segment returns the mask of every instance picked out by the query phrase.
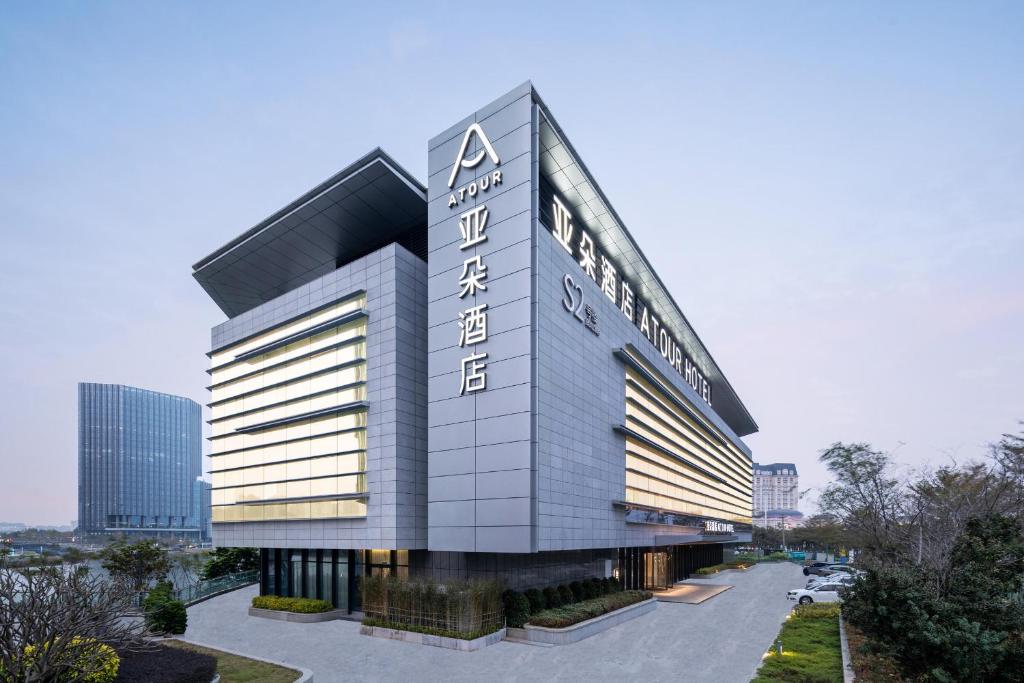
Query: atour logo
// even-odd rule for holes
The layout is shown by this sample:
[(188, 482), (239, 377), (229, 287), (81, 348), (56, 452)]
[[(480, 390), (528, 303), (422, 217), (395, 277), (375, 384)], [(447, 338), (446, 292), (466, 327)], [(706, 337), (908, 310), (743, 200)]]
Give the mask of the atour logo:
[[(448, 187), (453, 188), (456, 180), (461, 169), (472, 169), (480, 165), (488, 157), (496, 166), (500, 165), (500, 158), (481, 126), (477, 123), (473, 123), (467, 129), (463, 137), (448, 180)], [(455, 190), (449, 195), (448, 208), (454, 207), (465, 201), (466, 197), (475, 198), (479, 193), (488, 191), (492, 187), (501, 184), (502, 175), (500, 170), (496, 170), (487, 175)], [(471, 157), (467, 158), (466, 153), (475, 135), (482, 148)]]

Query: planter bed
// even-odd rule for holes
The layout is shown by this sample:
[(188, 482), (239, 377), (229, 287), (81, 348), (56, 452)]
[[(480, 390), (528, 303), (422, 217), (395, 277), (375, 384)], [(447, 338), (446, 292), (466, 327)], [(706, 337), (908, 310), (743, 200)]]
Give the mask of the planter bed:
[(360, 629), (360, 633), (364, 635), (401, 641), (461, 651), (475, 651), (504, 640), (506, 633), (506, 629), (502, 628), (494, 632), (471, 639), (445, 635), (441, 635), (407, 630), (397, 627), (376, 625), (372, 622), (363, 624)]
[(609, 629), (615, 626), (653, 611), (657, 606), (657, 601), (653, 596), (620, 608), (565, 627), (550, 627), (527, 623), (521, 631), (517, 630), (516, 635), (530, 642), (552, 645), (564, 645), (574, 643)]
[(303, 613), (250, 607), (247, 612), (250, 616), (296, 623), (316, 623), (347, 618), (349, 614), (344, 610), (333, 610), (324, 612), (308, 613)]

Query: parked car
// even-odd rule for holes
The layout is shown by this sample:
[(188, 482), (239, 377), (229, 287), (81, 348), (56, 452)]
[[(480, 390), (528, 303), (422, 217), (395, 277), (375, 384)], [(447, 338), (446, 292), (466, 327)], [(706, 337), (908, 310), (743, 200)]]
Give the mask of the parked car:
[(825, 562), (811, 562), (804, 566), (803, 570), (804, 576), (815, 575), (827, 575), (824, 570), (828, 569), (829, 563)]
[(847, 564), (832, 564), (827, 567), (834, 573), (837, 574), (845, 574), (855, 576), (863, 574), (864, 572), (853, 567)]
[(810, 588), (790, 590), (787, 595), (788, 599), (797, 602), (802, 605), (810, 604), (816, 602), (840, 602), (841, 598), (839, 592), (841, 588), (845, 588), (844, 584), (837, 582), (825, 582)]
[(828, 576), (811, 576), (806, 584), (805, 588), (809, 589), (818, 585), (825, 583), (840, 583), (847, 586), (852, 585), (856, 580), (857, 576), (838, 572)]

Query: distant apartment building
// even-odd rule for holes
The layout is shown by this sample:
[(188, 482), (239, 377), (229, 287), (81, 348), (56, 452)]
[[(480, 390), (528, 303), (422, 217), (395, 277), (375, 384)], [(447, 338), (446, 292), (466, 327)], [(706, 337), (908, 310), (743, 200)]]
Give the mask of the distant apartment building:
[(765, 464), (753, 463), (753, 524), (757, 526), (766, 526), (774, 528), (791, 528), (802, 523), (803, 516), (799, 509), (799, 479), (796, 467), (793, 463), (777, 463)]
[(210, 503), (202, 504), (202, 487), (196, 484), (201, 472), (202, 445), (201, 410), (199, 404), (187, 398), (116, 384), (78, 383), (79, 427), (79, 527), (83, 533), (95, 535), (148, 535), (198, 539), (203, 536)]

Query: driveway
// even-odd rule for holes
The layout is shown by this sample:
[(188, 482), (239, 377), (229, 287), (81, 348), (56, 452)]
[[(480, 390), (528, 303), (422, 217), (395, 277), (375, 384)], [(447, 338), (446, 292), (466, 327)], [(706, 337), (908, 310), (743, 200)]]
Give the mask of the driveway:
[(189, 624), (184, 639), (312, 669), (315, 683), (329, 683), (354, 680), (457, 681), (483, 680), (590, 681), (671, 680), (692, 683), (745, 683), (750, 680), (791, 607), (785, 591), (805, 583), (800, 567), (791, 563), (759, 565), (746, 572), (727, 572), (714, 577), (708, 582), (735, 586), (701, 604), (659, 603), (655, 611), (570, 646), (544, 647), (504, 642), (470, 654), (361, 635), (357, 622), (335, 621), (316, 624), (295, 624), (247, 616), (247, 608), (257, 588), (251, 586), (188, 608)]

